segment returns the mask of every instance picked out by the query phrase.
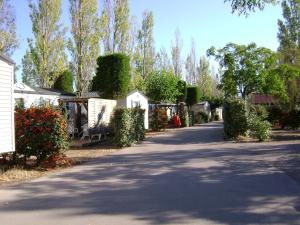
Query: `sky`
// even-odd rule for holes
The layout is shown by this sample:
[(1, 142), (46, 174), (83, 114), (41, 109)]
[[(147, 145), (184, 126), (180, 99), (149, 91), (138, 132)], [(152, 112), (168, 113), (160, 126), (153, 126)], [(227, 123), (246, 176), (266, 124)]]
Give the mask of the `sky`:
[[(183, 58), (186, 58), (190, 48), (192, 37), (195, 41), (198, 58), (206, 54), (206, 50), (212, 46), (219, 48), (224, 47), (227, 43), (231, 42), (239, 44), (248, 44), (254, 41), (259, 46), (276, 50), (278, 47), (277, 33), (278, 31), (277, 20), (283, 17), (280, 6), (269, 5), (263, 11), (259, 11), (251, 14), (247, 17), (231, 13), (230, 3), (224, 3), (224, 0), (129, 0), (130, 8), (130, 14), (136, 16), (141, 21), (143, 11), (147, 9), (153, 11), (154, 15), (154, 34), (155, 46), (158, 51), (163, 46), (170, 52), (172, 39), (173, 41), (176, 28), (180, 30), (181, 35), (183, 42)], [(10, 0), (15, 9), (16, 15), (17, 34), (20, 41), (20, 46), (15, 52), (11, 58), (20, 66), (22, 58), (28, 48), (27, 39), (32, 37), (32, 28), (29, 15), (28, 0)], [(69, 0), (62, 0), (62, 7), (63, 13), (61, 21), (65, 26), (69, 27), (70, 23), (69, 8)], [(21, 67), (17, 72), (17, 80), (21, 81)], [(102, 1), (99, 0), (99, 10), (102, 10)]]

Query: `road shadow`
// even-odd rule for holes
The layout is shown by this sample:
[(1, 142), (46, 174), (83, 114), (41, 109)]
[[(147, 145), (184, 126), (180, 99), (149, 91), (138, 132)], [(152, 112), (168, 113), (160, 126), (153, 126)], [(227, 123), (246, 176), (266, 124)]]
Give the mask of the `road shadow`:
[[(60, 214), (56, 217), (76, 216), (99, 215), (99, 223), (101, 223), (101, 216), (118, 216), (127, 215), (132, 216), (138, 221), (154, 224), (185, 223), (186, 219), (211, 221), (212, 223), (233, 224), (300, 224), (299, 203), (300, 187), (272, 165), (273, 161), (265, 160), (275, 154), (294, 154), (300, 147), (299, 143), (278, 146), (269, 144), (263, 145), (244, 145), (244, 149), (237, 145), (221, 145), (210, 148), (189, 148), (181, 146), (177, 149), (164, 152), (155, 152), (151, 151), (142, 153), (129, 152), (122, 154), (109, 156), (78, 167), (79, 172), (73, 171), (51, 176), (50, 179), (44, 179), (16, 186), (11, 186), (10, 190), (17, 190), (22, 189), (22, 193), (18, 195), (16, 200), (4, 206), (0, 206), (0, 214), (2, 218), (8, 212), (23, 212), (60, 209)], [(170, 140), (163, 139), (162, 144)]]

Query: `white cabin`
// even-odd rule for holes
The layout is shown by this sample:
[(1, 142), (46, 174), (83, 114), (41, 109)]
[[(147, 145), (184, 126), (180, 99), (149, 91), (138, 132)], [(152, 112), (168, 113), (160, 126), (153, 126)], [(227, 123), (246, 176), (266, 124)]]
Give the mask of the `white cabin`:
[(73, 97), (75, 96), (75, 94), (69, 93), (62, 91), (50, 88), (42, 88), (34, 87), (27, 85), (23, 83), (16, 83), (14, 86), (14, 96), (16, 104), (21, 104), (26, 108), (28, 108), (32, 106), (37, 106), (45, 102), (55, 106), (59, 105), (59, 100), (62, 99)]
[(145, 129), (149, 129), (149, 121), (148, 117), (149, 111), (148, 98), (140, 92), (137, 90), (133, 90), (135, 91), (130, 92), (125, 99), (119, 100), (118, 101), (118, 107), (135, 108), (133, 107), (140, 106), (142, 110), (143, 108), (145, 111), (145, 118), (144, 122), (145, 126)]
[(8, 58), (0, 54), (0, 144), (1, 142), (0, 149), (0, 153), (3, 153), (15, 151), (15, 139), (14, 118), (14, 98), (13, 94), (14, 82), (14, 62)]

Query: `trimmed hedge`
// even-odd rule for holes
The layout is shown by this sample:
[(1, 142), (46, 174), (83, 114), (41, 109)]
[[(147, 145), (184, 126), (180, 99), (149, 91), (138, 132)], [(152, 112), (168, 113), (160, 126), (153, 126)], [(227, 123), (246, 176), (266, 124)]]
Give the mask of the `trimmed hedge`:
[(68, 70), (66, 70), (58, 77), (53, 86), (53, 88), (59, 90), (71, 93), (73, 93), (73, 78), (72, 73)]
[(187, 87), (187, 91), (186, 102), (188, 106), (191, 106), (199, 102), (200, 100), (200, 88), (195, 86), (191, 87)]
[(187, 85), (185, 81), (181, 80), (179, 80), (177, 84), (177, 87), (179, 92), (178, 99), (177, 98), (178, 102), (184, 102), (186, 101), (187, 91)]
[(129, 109), (125, 108), (120, 108), (115, 110), (113, 116), (111, 120), (110, 126), (112, 131), (112, 138), (113, 144), (114, 144), (120, 147), (126, 147), (143, 140), (144, 138), (145, 133), (144, 122), (144, 116), (145, 110), (138, 108)]
[(129, 93), (131, 80), (130, 73), (130, 58), (123, 54), (110, 54), (112, 55), (100, 56), (97, 61), (97, 66), (96, 75), (93, 79), (92, 83), (91, 90), (99, 92), (100, 96), (107, 99), (116, 99), (125, 97)]
[(38, 163), (56, 154), (68, 149), (69, 144), (68, 140), (67, 125), (66, 121), (64, 117), (59, 110), (54, 109), (50, 107), (30, 107), (32, 108), (26, 109), (17, 108), (15, 112), (15, 121), (16, 143), (16, 152), (18, 155), (22, 155), (28, 158), (31, 156), (36, 156)]
[(224, 122), (224, 130), (225, 138), (236, 138), (241, 135), (244, 136), (246, 133), (248, 129), (248, 123), (247, 119), (248, 113), (247, 103), (245, 101), (238, 99), (226, 99), (224, 103), (224, 114), (223, 118)]

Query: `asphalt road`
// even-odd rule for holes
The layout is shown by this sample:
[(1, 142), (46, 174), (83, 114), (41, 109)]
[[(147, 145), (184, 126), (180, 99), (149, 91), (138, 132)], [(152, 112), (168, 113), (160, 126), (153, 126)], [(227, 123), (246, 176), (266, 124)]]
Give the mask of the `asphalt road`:
[(178, 129), (162, 135), (149, 138), (142, 144), (113, 154), (97, 160), (38, 179), (24, 183), (0, 188), (0, 225), (73, 225), (173, 224), (300, 224), (300, 189), (297, 169), (300, 164), (296, 159), (300, 150), (300, 140), (265, 143), (241, 143), (223, 142), (222, 123), (214, 123), (190, 128)]

